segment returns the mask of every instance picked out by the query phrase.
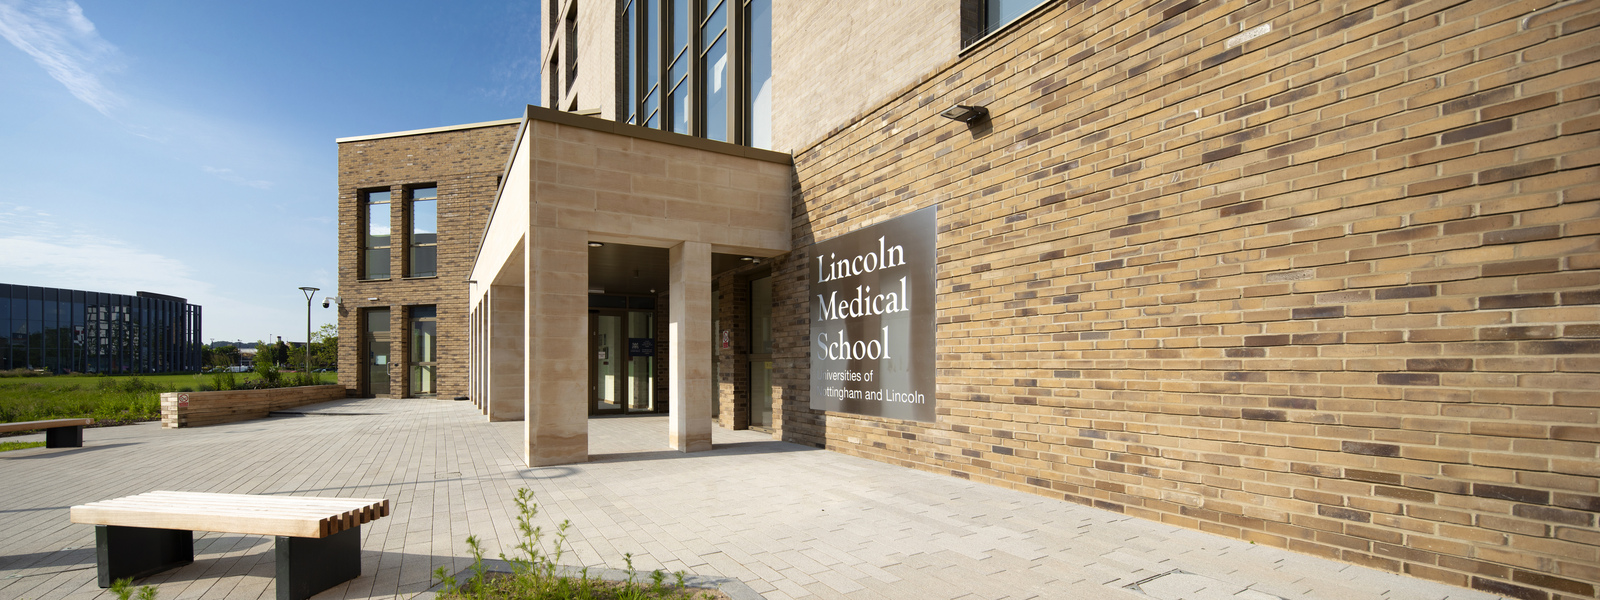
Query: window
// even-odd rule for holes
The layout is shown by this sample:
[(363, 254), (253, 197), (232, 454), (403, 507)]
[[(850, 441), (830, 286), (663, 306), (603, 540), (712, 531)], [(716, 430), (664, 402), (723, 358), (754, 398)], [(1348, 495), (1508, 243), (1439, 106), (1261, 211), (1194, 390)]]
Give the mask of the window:
[(770, 147), (771, 0), (630, 0), (624, 4), (622, 13), (626, 50), (617, 67), (623, 76), (618, 85), (620, 99), (615, 118), (626, 123), (759, 147)]
[(962, 5), (963, 45), (969, 45), (1002, 28), (1044, 3), (1044, 0), (963, 0)]
[(749, 145), (760, 148), (772, 149), (771, 128), (772, 76), (771, 0), (750, 0), (746, 5), (749, 25), (746, 29), (746, 44), (749, 48), (747, 64), (748, 90), (748, 105), (746, 109), (745, 124)]
[(362, 192), (360, 196), (365, 210), (365, 225), (363, 270), (359, 279), (374, 280), (390, 278), (390, 192), (386, 190)]
[(408, 277), (432, 277), (437, 275), (437, 240), (438, 236), (437, 213), (437, 187), (430, 186), (410, 189), (410, 223)]
[(728, 79), (727, 33), (725, 5), (733, 0), (725, 0), (714, 8), (712, 13), (700, 27), (701, 47), (705, 49), (701, 57), (701, 70), (706, 75), (702, 78), (700, 93), (705, 105), (703, 135), (711, 140), (728, 141), (727, 113)]
[(625, 82), (621, 86), (625, 94), (619, 99), (617, 113), (626, 124), (637, 124), (637, 108), (633, 102), (638, 96), (638, 78), (632, 75), (639, 73), (638, 62), (638, 56), (637, 21), (634, 17), (635, 11), (634, 3), (630, 3), (623, 9), (623, 25), (627, 46), (626, 69), (624, 73)]

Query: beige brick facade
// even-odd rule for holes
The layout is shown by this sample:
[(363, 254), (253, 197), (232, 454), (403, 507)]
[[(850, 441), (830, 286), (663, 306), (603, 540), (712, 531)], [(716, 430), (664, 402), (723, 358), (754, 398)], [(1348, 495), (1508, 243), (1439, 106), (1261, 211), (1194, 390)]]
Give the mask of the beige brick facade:
[[(1600, 340), (1600, 27), (1600, 2), (1506, 1), (1319, 2), (1056, 2), (796, 155), (795, 251), (773, 261), (783, 439), (1516, 598), (1594, 598), (1600, 577)], [(926, 424), (812, 412), (808, 407), (807, 246), (874, 222), (938, 205), (938, 423)], [(972, 128), (936, 116), (955, 103), (987, 105), (993, 118)], [(1234, 37), (1265, 25), (1272, 31), (1236, 46)]]
[[(339, 308), (339, 382), (354, 396), (371, 396), (366, 377), (363, 312), (375, 308), (390, 308), (391, 353), (390, 396), (401, 397), (413, 395), (409, 388), (410, 342), (406, 329), (408, 306), (434, 305), (438, 315), (438, 398), (452, 398), (468, 394), (466, 371), (468, 334), (467, 277), (520, 121), (511, 121), (341, 140), (339, 147), (339, 294), (344, 301)], [(418, 278), (403, 277), (408, 213), (402, 198), (404, 190), (430, 184), (438, 186), (438, 276)], [(364, 207), (359, 191), (392, 190), (391, 219), (394, 229), (390, 280), (360, 281), (359, 265), (362, 257)]]

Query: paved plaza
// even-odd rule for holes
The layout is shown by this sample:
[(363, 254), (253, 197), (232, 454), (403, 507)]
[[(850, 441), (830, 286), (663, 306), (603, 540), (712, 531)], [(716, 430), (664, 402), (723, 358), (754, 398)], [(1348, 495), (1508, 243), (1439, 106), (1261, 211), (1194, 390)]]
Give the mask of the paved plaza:
[[(521, 465), (522, 422), (487, 423), (469, 403), (432, 400), (347, 400), (307, 407), (308, 416), (287, 416), (204, 428), (164, 430), (156, 423), (86, 430), (83, 449), (27, 449), (0, 453), (0, 598), (112, 598), (96, 585), (94, 527), (69, 523), (71, 505), (157, 490), (388, 498), (392, 515), (362, 527), (362, 576), (316, 598), (408, 598), (427, 589), (436, 566), (456, 571), (469, 565), (466, 536), (482, 538), (492, 558), (515, 541), (514, 496), (521, 486), (533, 490), (548, 529), (565, 518), (573, 524), (566, 564), (621, 567), (628, 552), (636, 567), (738, 578), (768, 598), (932, 599), (1077, 598), (1100, 600), (1488, 599), (1494, 596), (1183, 529), (1065, 502), (778, 441), (760, 432), (716, 429), (711, 452), (684, 454), (667, 450), (664, 416), (594, 418), (589, 421), (591, 463), (531, 469)], [(157, 586), (162, 599), (274, 598), (272, 539), (267, 537), (196, 532), (195, 563), (138, 581)]]

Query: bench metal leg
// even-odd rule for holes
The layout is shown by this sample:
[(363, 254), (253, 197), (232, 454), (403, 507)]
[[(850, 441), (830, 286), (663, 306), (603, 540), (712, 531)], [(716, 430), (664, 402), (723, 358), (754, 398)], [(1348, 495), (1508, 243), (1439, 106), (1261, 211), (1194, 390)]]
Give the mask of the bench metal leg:
[(99, 588), (109, 588), (116, 580), (124, 578), (138, 579), (173, 568), (193, 563), (193, 536), (192, 531), (100, 525), (96, 525), (96, 545)]
[(82, 447), (82, 434), (83, 426), (78, 426), (50, 428), (46, 430), (46, 448), (71, 448)]
[(346, 581), (359, 577), (361, 571), (360, 558), (361, 527), (357, 526), (325, 538), (308, 538), (276, 536), (275, 552), (277, 574), (276, 585), (278, 600), (303, 600)]

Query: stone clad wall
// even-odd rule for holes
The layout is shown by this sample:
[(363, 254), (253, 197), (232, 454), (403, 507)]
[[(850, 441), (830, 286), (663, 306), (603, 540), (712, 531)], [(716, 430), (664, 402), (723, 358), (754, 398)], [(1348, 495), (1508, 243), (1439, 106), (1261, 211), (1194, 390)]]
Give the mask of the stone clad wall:
[[(1593, 598), (1600, 573), (1600, 245), (1600, 3), (1540, 1), (1128, 1), (1059, 2), (926, 77), (925, 82), (797, 155), (794, 252), (774, 260), (784, 439), (1516, 598)], [(932, 204), (938, 206), (938, 423), (922, 424), (813, 412), (807, 408), (807, 251), (812, 243)], [(971, 128), (936, 115), (956, 103), (986, 105), (993, 119)], [(1265, 25), (1272, 30), (1237, 45), (1234, 37)]]
[[(366, 395), (359, 378), (364, 376), (366, 355), (359, 345), (363, 332), (358, 314), (361, 308), (387, 307), (391, 309), (391, 360), (400, 363), (391, 377), (392, 396), (409, 395), (409, 333), (405, 329), (405, 306), (437, 305), (438, 398), (451, 398), (467, 395), (468, 317), (468, 275), (501, 177), (520, 126), (516, 123), (482, 127), (345, 142), (339, 145), (339, 291), (344, 301), (339, 310), (339, 382), (354, 395)], [(392, 190), (391, 225), (398, 230), (409, 226), (402, 213), (404, 188), (430, 182), (438, 185), (438, 277), (404, 278), (405, 235), (395, 235), (391, 256), (391, 279), (378, 281), (358, 281), (363, 236), (360, 191), (386, 188)]]

